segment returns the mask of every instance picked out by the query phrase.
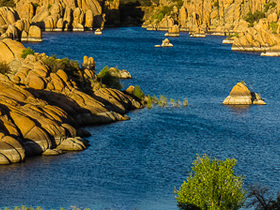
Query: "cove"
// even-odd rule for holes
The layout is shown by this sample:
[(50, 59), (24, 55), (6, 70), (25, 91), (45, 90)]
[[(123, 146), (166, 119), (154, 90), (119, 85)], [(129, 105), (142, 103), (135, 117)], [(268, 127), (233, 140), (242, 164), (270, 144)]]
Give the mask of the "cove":
[[(89, 139), (91, 146), (83, 152), (71, 153), (56, 157), (36, 157), (27, 159), (25, 163), (1, 166), (0, 173), (2, 194), (0, 200), (1, 207), (9, 207), (25, 205), (41, 206), (48, 209), (61, 207), (68, 208), (72, 206), (94, 209), (177, 209), (173, 191), (175, 187), (179, 187), (187, 175), (197, 154), (203, 154), (220, 159), (233, 158), (237, 159), (236, 173), (246, 175), (245, 186), (258, 182), (268, 187), (275, 193), (280, 189), (280, 147), (278, 130), (280, 122), (279, 89), (280, 59), (271, 57), (260, 57), (259, 54), (232, 52), (230, 46), (221, 44), (224, 37), (210, 36), (204, 39), (192, 38), (186, 33), (181, 33), (179, 38), (169, 38), (174, 48), (154, 48), (154, 44), (160, 44), (166, 32), (150, 31), (137, 27), (105, 29), (102, 36), (95, 36), (93, 32), (75, 33), (43, 33), (43, 43), (37, 44), (26, 43), (25, 46), (33, 48), (37, 52), (44, 52), (48, 55), (56, 54), (58, 58), (68, 57), (81, 62), (84, 55), (95, 57), (97, 72), (107, 65), (129, 70), (134, 79), (123, 81), (125, 88), (131, 84), (140, 86), (146, 94), (162, 95), (182, 101), (187, 96), (189, 100), (189, 108), (158, 108), (137, 110), (128, 114), (132, 120), (87, 128), (92, 135)], [(223, 106), (222, 102), (235, 84), (243, 79), (253, 91), (262, 95), (268, 105), (264, 106), (236, 107)]]

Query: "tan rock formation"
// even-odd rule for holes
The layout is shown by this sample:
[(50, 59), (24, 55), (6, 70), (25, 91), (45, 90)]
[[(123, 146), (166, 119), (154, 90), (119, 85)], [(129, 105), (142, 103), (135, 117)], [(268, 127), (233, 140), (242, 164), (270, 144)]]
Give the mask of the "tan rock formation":
[(37, 26), (35, 25), (31, 25), (33, 26), (30, 26), (28, 34), (28, 41), (37, 42), (41, 42), (42, 40), (42, 33), (41, 29)]
[[(76, 135), (78, 134), (88, 135), (88, 132), (80, 132), (79, 126), (113, 122), (119, 120), (129, 120), (128, 116), (124, 115), (128, 110), (143, 107), (140, 103), (131, 97), (118, 90), (102, 87), (105, 86), (98, 83), (97, 78), (94, 72), (94, 58), (84, 57), (84, 66), (88, 67), (74, 70), (79, 77), (74, 77), (71, 73), (67, 75), (68, 69), (62, 69), (55, 71), (44, 64), (44, 60), (51, 59), (43, 54), (28, 55), (25, 59), (18, 57), (18, 48), (25, 48), (19, 43), (10, 39), (0, 40), (0, 49), (4, 51), (5, 56), (1, 53), (1, 60), (9, 62), (13, 73), (9, 77), (0, 73), (0, 164), (8, 164), (23, 161), (25, 156), (40, 155), (56, 155), (61, 154), (61, 150), (84, 150), (88, 143)], [(83, 88), (87, 91), (91, 91), (91, 96), (81, 91)], [(99, 84), (99, 89), (95, 88), (96, 83)], [(61, 60), (53, 60), (53, 64)]]
[(249, 105), (253, 104), (264, 105), (266, 104), (260, 97), (259, 95), (255, 93), (250, 91), (245, 84), (240, 82), (235, 85), (231, 91), (228, 97), (227, 96), (223, 102), (224, 105)]
[(15, 58), (19, 58), (21, 55), (24, 48), (25, 50), (25, 47), (19, 42), (15, 41), (11, 39), (4, 39), (0, 41), (0, 61), (4, 62), (9, 63)]

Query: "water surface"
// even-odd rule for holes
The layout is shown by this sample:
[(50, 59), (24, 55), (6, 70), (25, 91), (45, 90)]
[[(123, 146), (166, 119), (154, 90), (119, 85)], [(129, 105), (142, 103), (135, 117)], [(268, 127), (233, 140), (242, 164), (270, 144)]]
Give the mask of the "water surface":
[[(103, 36), (95, 36), (92, 32), (78, 33), (43, 33), (44, 41), (39, 44), (25, 44), (26, 47), (31, 47), (37, 52), (44, 52), (48, 55), (56, 54), (58, 58), (67, 57), (81, 62), (84, 55), (95, 57), (97, 72), (107, 65), (127, 69), (135, 79), (124, 81), (124, 86), (139, 84), (146, 94), (161, 95), (181, 101), (188, 96), (190, 106), (186, 108), (158, 108), (137, 110), (128, 113), (132, 120), (87, 128), (93, 136), (89, 138), (91, 146), (83, 152), (70, 153), (57, 157), (36, 157), (28, 159), (23, 163), (0, 167), (0, 182), (2, 193), (0, 200), (0, 206), (31, 205), (52, 208), (77, 206), (95, 209), (119, 209), (168, 210), (177, 209), (173, 187), (179, 187), (187, 175), (197, 154), (204, 154), (221, 159), (233, 158), (237, 159), (236, 173), (246, 176), (245, 187), (257, 182), (269, 187), (275, 193), (280, 189), (280, 145), (278, 128), (280, 124), (280, 98), (279, 94), (280, 58), (261, 57), (257, 54), (234, 52), (230, 50), (230, 46), (221, 44), (224, 37), (190, 38), (187, 33), (181, 33), (179, 38), (170, 38), (174, 48), (154, 48), (154, 44), (160, 44), (164, 37), (165, 32), (147, 31), (141, 28), (115, 28), (103, 30)], [(235, 84), (241, 80), (245, 81), (252, 90), (262, 95), (268, 105), (264, 106), (236, 107), (223, 106), (222, 102)]]

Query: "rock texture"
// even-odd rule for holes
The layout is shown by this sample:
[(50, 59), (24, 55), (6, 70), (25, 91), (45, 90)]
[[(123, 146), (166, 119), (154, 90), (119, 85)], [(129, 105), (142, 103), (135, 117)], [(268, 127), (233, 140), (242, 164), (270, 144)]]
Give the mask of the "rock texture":
[(228, 97), (227, 96), (223, 102), (224, 105), (249, 105), (253, 104), (264, 105), (266, 104), (261, 98), (258, 94), (250, 91), (245, 84), (240, 82), (235, 85), (231, 91)]
[(35, 24), (43, 30), (48, 31), (67, 31), (69, 30), (76, 31), (93, 30), (93, 27), (100, 27), (103, 21), (102, 14), (102, 8), (100, 4), (97, 0), (26, 0), (19, 0), (16, 4), (16, 9), (18, 12), (20, 18), (23, 19), (28, 20), (31, 24)]
[[(10, 39), (5, 39), (0, 42), (0, 50), (6, 46), (15, 53), (10, 55), (5, 51), (5, 56), (1, 53), (1, 61), (9, 63), (11, 73), (7, 75), (0, 74), (0, 164), (6, 164), (23, 161), (27, 156), (40, 155), (58, 155), (63, 151), (82, 150), (87, 147), (87, 142), (78, 136), (82, 134), (87, 135), (89, 134), (82, 130), (80, 132), (80, 126), (114, 122), (120, 120), (125, 120), (129, 119), (125, 114), (128, 110), (143, 107), (140, 103), (131, 96), (118, 90), (106, 87), (98, 82), (94, 70), (94, 59), (85, 56), (84, 63), (82, 68), (75, 67), (75, 64), (68, 60), (63, 61), (70, 64), (66, 67), (59, 65), (60, 60), (41, 54), (28, 55), (25, 60), (19, 56), (19, 51), (23, 48), (22, 44)], [(54, 65), (50, 69), (50, 63)], [(54, 67), (58, 65), (61, 69)], [(72, 68), (70, 72), (68, 68)]]
[(280, 27), (279, 17), (280, 1), (276, 0), (275, 1), (259, 0), (254, 1), (234, 0), (191, 0), (175, 1), (161, 0), (157, 5), (153, 5), (153, 8), (144, 8), (143, 10), (145, 13), (143, 26), (149, 30), (171, 30), (176, 25), (178, 25), (180, 31), (189, 31), (191, 37), (204, 37), (208, 34), (215, 35), (231, 35), (236, 34), (235, 38), (230, 41), (225, 40), (225, 43), (232, 43), (232, 50), (245, 51), (250, 51), (269, 52), (262, 55), (279, 56), (280, 36)]

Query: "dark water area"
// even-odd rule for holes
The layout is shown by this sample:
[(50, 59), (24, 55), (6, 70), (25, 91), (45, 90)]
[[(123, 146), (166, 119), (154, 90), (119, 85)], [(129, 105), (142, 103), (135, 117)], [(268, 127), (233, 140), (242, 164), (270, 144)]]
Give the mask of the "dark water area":
[[(125, 88), (131, 84), (140, 86), (146, 94), (161, 95), (181, 101), (187, 96), (189, 102), (189, 108), (157, 108), (136, 110), (128, 113), (132, 120), (87, 128), (92, 135), (89, 139), (91, 145), (86, 151), (69, 153), (56, 157), (39, 157), (29, 158), (23, 163), (0, 167), (0, 184), (2, 193), (0, 197), (0, 206), (31, 205), (57, 209), (61, 207), (69, 208), (73, 206), (94, 209), (115, 209), (168, 210), (177, 209), (173, 187), (179, 187), (187, 176), (196, 157), (205, 153), (209, 156), (224, 160), (228, 158), (237, 158), (236, 174), (245, 175), (245, 188), (254, 183), (260, 183), (272, 190), (275, 195), (280, 189), (280, 143), (279, 139), (280, 113), (279, 79), (280, 75), (280, 58), (260, 57), (259, 54), (235, 52), (231, 51), (231, 46), (222, 44), (223, 37), (191, 38), (184, 32), (177, 38), (169, 38), (174, 48), (154, 48), (154, 44), (161, 44), (165, 32), (147, 31), (141, 28), (115, 28), (103, 30), (103, 36), (95, 36), (92, 32), (78, 33), (43, 33), (44, 41), (39, 44), (24, 44), (40, 53), (44, 52), (48, 55), (56, 54), (58, 58), (67, 57), (81, 62), (84, 55), (95, 57), (97, 72), (107, 65), (129, 70), (134, 79), (123, 81)], [(221, 104), (236, 83), (243, 80), (254, 91), (260, 93), (267, 103), (267, 106), (232, 107)]]

